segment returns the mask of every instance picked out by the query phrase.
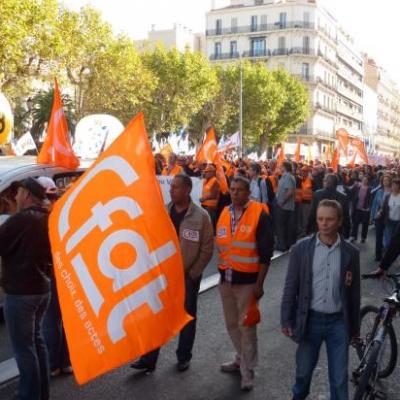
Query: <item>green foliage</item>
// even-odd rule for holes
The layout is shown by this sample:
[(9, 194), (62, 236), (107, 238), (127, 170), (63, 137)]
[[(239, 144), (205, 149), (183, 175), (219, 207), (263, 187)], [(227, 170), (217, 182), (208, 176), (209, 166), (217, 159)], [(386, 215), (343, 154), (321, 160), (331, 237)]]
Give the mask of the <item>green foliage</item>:
[(149, 130), (159, 133), (177, 131), (182, 127), (188, 125), (191, 116), (195, 115), (207, 101), (213, 98), (218, 83), (215, 71), (201, 54), (188, 51), (181, 53), (177, 49), (167, 50), (159, 45), (153, 52), (147, 52), (143, 54), (143, 62), (147, 69), (154, 75), (156, 86), (152, 94), (150, 101), (145, 104), (145, 109)]

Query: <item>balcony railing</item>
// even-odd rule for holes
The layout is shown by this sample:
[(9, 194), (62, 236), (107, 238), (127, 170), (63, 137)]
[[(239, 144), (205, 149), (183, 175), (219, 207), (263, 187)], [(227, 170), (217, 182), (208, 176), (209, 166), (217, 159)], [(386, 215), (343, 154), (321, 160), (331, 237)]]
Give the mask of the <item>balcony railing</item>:
[(318, 50), (318, 56), (322, 57), (325, 61), (335, 68), (338, 68), (338, 64), (333, 60), (332, 60), (329, 58), (324, 54), (323, 54), (321, 50)]
[(206, 36), (211, 36), (226, 35), (242, 33), (263, 32), (274, 31), (288, 29), (309, 29), (313, 30), (315, 28), (315, 24), (311, 22), (301, 21), (293, 21), (284, 23), (277, 22), (270, 24), (247, 25), (243, 26), (233, 26), (225, 28), (211, 29), (206, 30)]
[(275, 56), (285, 56), (289, 55), (290, 49), (288, 48), (277, 48), (272, 51), (272, 55)]
[(271, 56), (271, 51), (267, 49), (263, 49), (265, 50), (252, 50), (243, 52), (243, 55), (242, 55), (244, 58), (249, 57), (253, 58), (254, 57), (264, 57)]
[(296, 54), (307, 55), (311, 55), (315, 56), (316, 54), (314, 49), (307, 47), (292, 47), (290, 50), (290, 54)]
[(314, 106), (315, 109), (318, 110), (322, 110), (326, 112), (331, 114), (336, 115), (336, 110), (329, 108), (320, 103), (316, 103)]
[(233, 59), (237, 59), (241, 56), (240, 55), (238, 52), (231, 52), (229, 53), (215, 53), (211, 55), (209, 59), (212, 61), (221, 60)]

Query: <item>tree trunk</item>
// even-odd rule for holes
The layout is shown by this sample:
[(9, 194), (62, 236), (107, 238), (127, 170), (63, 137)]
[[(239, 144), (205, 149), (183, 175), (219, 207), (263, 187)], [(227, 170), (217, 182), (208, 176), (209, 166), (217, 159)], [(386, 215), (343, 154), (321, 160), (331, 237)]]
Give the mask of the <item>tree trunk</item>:
[(264, 133), (260, 138), (260, 154), (262, 154), (265, 150), (266, 152), (269, 144), (269, 138), (267, 133)]

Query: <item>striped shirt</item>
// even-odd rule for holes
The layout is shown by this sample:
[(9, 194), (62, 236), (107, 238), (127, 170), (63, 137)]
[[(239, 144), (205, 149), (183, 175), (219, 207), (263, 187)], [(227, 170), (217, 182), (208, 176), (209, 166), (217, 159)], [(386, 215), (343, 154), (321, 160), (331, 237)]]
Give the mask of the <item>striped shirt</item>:
[(316, 240), (312, 270), (313, 274), (312, 285), (312, 290), (311, 309), (318, 312), (331, 314), (342, 311), (342, 305), (340, 293), (341, 263), (340, 235), (334, 245), (328, 246), (321, 241), (318, 233)]

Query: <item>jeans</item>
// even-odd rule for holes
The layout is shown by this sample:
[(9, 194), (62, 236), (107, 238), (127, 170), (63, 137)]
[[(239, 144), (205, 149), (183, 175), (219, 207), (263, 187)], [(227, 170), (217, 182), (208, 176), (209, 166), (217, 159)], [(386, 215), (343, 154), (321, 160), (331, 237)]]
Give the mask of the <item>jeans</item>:
[(370, 216), (370, 211), (366, 211), (358, 209), (354, 209), (354, 221), (352, 229), (352, 233), (351, 236), (355, 238), (357, 240), (358, 234), (358, 230), (360, 223), (362, 226), (361, 239), (365, 240), (367, 237), (369, 224)]
[(277, 242), (276, 249), (279, 250), (284, 251), (288, 249), (295, 243), (296, 239), (295, 211), (289, 210), (283, 210), (278, 204), (277, 209), (276, 217), (277, 237)]
[[(178, 362), (182, 363), (191, 361), (192, 355), (192, 349), (194, 344), (196, 328), (197, 303), (201, 280), (201, 276), (194, 280), (185, 275), (185, 309), (187, 313), (191, 315), (193, 319), (185, 325), (185, 327), (180, 331), (178, 346), (176, 353)], [(160, 353), (160, 348), (157, 349), (142, 356), (141, 361), (150, 367), (155, 367)]]
[(20, 375), (18, 400), (49, 400), (49, 370), (47, 349), (42, 334), (42, 326), (44, 315), (48, 306), (49, 294), (39, 295), (12, 295), (6, 294), (4, 305), (4, 315), (13, 350)]
[(384, 240), (383, 238), (385, 250), (389, 245), (390, 241), (397, 227), (397, 226), (400, 222), (400, 221), (397, 221), (388, 219), (385, 224), (384, 235)]
[(72, 364), (70, 362), (66, 339), (61, 316), (61, 312), (56, 287), (55, 277), (53, 277), (51, 281), (51, 289), (49, 306), (45, 314), (43, 325), (43, 332), (49, 355), (50, 367), (50, 371), (53, 371), (68, 367)]
[(349, 335), (343, 317), (342, 313), (330, 314), (326, 314), (310, 311), (305, 337), (299, 344), (296, 355), (296, 380), (293, 390), (293, 398), (296, 400), (302, 400), (306, 399), (309, 393), (313, 372), (317, 364), (319, 356), (319, 352), (323, 341), (325, 341), (328, 360), (328, 367), (330, 390), (330, 400), (348, 400), (348, 367)]
[(375, 257), (378, 261), (382, 258), (383, 246), (384, 224), (384, 221), (382, 217), (375, 219), (375, 238), (376, 236), (375, 245)]

